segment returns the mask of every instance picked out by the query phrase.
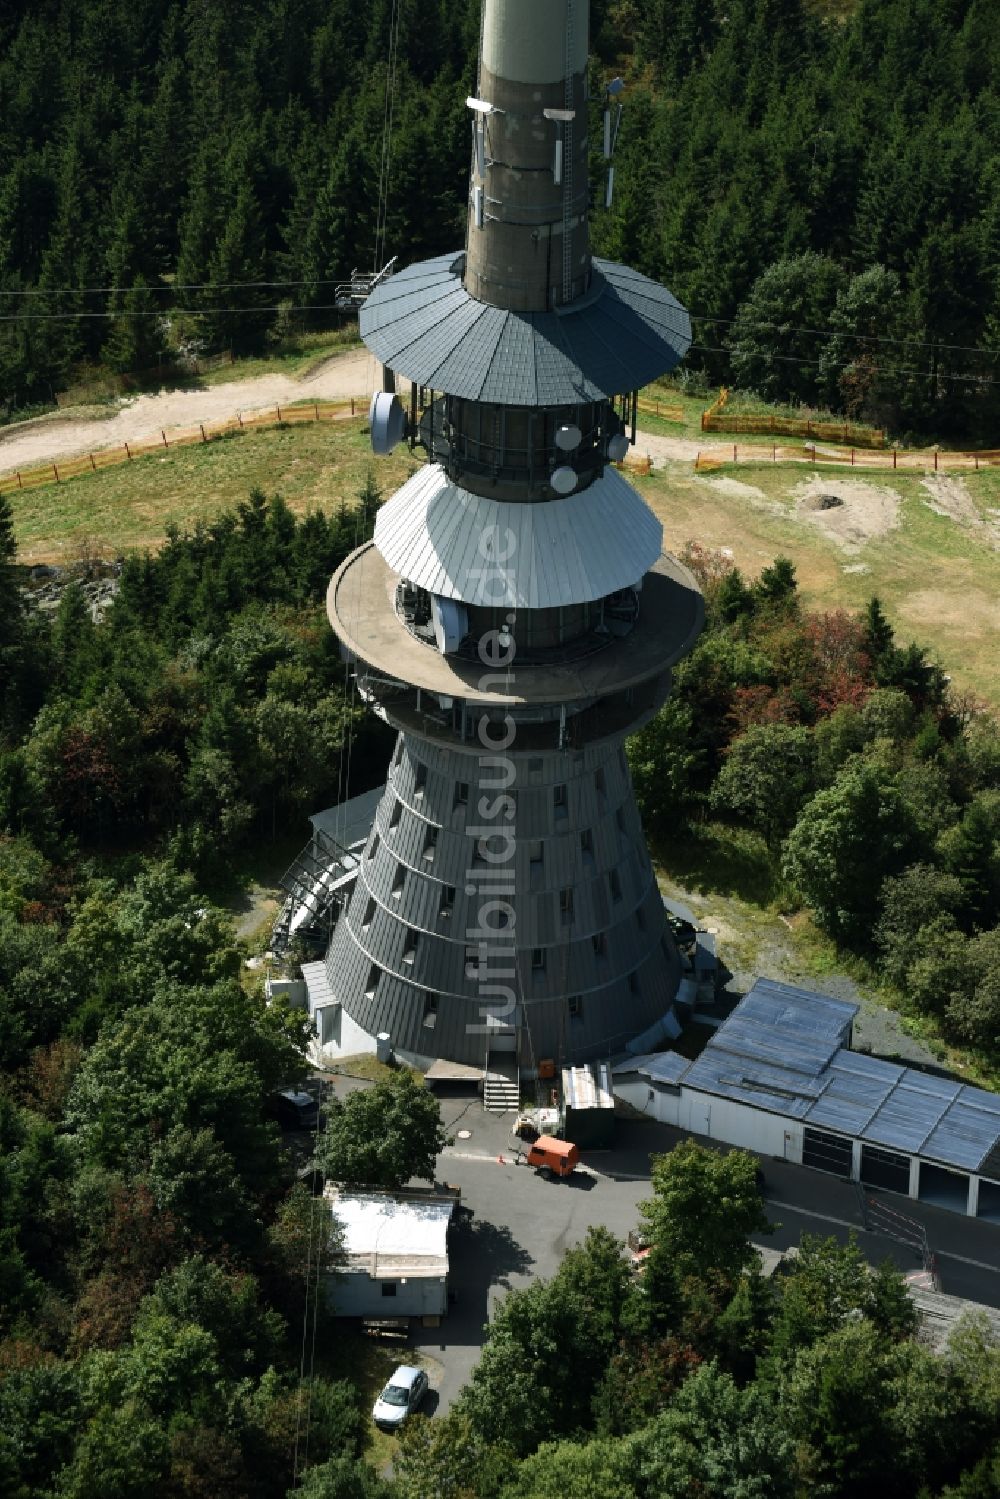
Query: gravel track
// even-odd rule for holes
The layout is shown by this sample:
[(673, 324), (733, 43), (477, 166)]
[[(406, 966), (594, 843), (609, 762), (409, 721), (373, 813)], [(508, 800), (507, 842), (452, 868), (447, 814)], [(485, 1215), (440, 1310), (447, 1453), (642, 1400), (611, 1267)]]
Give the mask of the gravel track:
[(162, 430), (171, 431), (234, 420), (239, 412), (244, 414), (300, 400), (342, 400), (353, 396), (367, 399), (378, 376), (372, 357), (364, 350), (351, 350), (331, 357), (302, 377), (278, 374), (259, 376), (188, 390), (167, 390), (130, 399), (106, 419), (81, 419), (73, 414), (0, 430), (0, 472), (9, 473), (47, 462), (156, 438)]

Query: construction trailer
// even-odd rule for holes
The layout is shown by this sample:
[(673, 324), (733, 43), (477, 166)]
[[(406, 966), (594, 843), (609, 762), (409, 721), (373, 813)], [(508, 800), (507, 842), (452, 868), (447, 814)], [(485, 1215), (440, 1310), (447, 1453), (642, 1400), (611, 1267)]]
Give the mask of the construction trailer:
[(606, 1062), (563, 1068), (561, 1076), (564, 1138), (584, 1149), (606, 1149), (612, 1146), (614, 1138), (615, 1114), (610, 1069)]

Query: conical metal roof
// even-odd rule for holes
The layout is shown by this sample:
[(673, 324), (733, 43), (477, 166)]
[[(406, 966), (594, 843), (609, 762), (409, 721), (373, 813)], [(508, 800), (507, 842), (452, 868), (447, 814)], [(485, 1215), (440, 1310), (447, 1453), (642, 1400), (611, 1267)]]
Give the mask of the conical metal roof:
[(457, 252), (413, 265), (379, 285), (360, 311), (360, 332), (367, 346), (380, 361), (416, 384), (466, 399), (520, 406), (555, 406), (594, 401), (639, 388), (674, 368), (690, 347), (691, 329), (688, 313), (665, 287), (620, 264), (594, 259), (592, 286), (585, 296), (557, 311), (526, 313), (494, 307), (471, 297), (462, 282), (464, 255)]
[(563, 606), (599, 599), (639, 581), (660, 555), (663, 527), (629, 483), (610, 467), (585, 490), (561, 499), (537, 503), (499, 502), (470, 492), (452, 482), (440, 464), (420, 468), (378, 513), (374, 539), (378, 550), (393, 571), (429, 592), (471, 603), (535, 609)]

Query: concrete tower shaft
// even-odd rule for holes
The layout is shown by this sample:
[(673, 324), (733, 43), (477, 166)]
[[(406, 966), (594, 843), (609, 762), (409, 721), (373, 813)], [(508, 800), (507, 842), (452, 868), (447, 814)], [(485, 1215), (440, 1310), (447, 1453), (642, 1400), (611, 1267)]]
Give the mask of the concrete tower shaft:
[(589, 288), (591, 268), (588, 225), (587, 56), (589, 0), (485, 0), (478, 96), (472, 101), (474, 145), (470, 189), (465, 287), (477, 300), (500, 308), (540, 313), (570, 303)]
[[(473, 134), (466, 250), (407, 267), (379, 284), (360, 312), (361, 334), (378, 360), (412, 382), (409, 440), (430, 458), (379, 510), (373, 540), (347, 558), (330, 582), (327, 611), (364, 699), (399, 735), (384, 796), (325, 954), (323, 1041), (356, 1050), (384, 1031), (404, 1059), (481, 1065), (499, 1047), (530, 1069), (543, 1057), (581, 1060), (655, 1046), (677, 1030), (672, 1008), (680, 975), (631, 785), (623, 742), (666, 702), (673, 665), (689, 652), (703, 621), (703, 600), (687, 569), (662, 552), (663, 526), (617, 468), (634, 430), (637, 389), (674, 366), (690, 344), (690, 320), (668, 290), (624, 266), (590, 258), (588, 221), (587, 0), (485, 0), (477, 94), (468, 101)], [(384, 432), (403, 430), (399, 405), (384, 413)]]

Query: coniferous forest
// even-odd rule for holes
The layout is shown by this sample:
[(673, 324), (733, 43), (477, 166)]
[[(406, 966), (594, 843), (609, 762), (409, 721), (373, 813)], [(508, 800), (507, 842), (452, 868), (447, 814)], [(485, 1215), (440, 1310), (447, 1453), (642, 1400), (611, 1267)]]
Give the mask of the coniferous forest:
[[(474, 80), (480, 1), (351, 5), (342, 0), (276, 0), (276, 4), (13, 0), (0, 14), (0, 305), (0, 394), (8, 407), (46, 400), (82, 363), (143, 370), (177, 347), (255, 349), (290, 327), (328, 320), (333, 281), (397, 253), (403, 262), (462, 244), (468, 146), (466, 95)], [(1000, 36), (993, 0), (870, 0), (836, 8), (814, 0), (594, 0), (591, 11), (593, 97), (617, 71), (627, 78), (613, 210), (594, 209), (594, 245), (668, 283), (697, 316), (690, 368), (778, 399), (820, 403), (917, 435), (989, 440), (1000, 411)], [(380, 214), (387, 68), (394, 17), (398, 28), (386, 197)], [(600, 162), (594, 161), (595, 202), (602, 201)]]
[[(73, 583), (50, 614), (35, 607), (16, 556), (13, 506), (0, 497), (0, 1497), (19, 1499), (753, 1499), (979, 1498), (1000, 1493), (1000, 1340), (983, 1320), (965, 1320), (944, 1351), (925, 1345), (900, 1273), (832, 1240), (805, 1238), (787, 1274), (765, 1278), (750, 1240), (767, 1228), (754, 1157), (684, 1145), (654, 1160), (638, 1221), (650, 1249), (641, 1275), (608, 1229), (592, 1229), (554, 1273), (498, 1300), (473, 1377), (448, 1410), (412, 1422), (389, 1472), (372, 1436), (364, 1341), (327, 1314), (318, 1286), (338, 1255), (265, 1100), (306, 1073), (307, 1019), (264, 995), (224, 906), (247, 858), (324, 806), (381, 778), (389, 735), (358, 703), (321, 608), (329, 574), (371, 530), (380, 497), (373, 480), (338, 508), (297, 519), (279, 497), (253, 492), (234, 510), (122, 562), (116, 597), (97, 617)], [(268, 350), (288, 332), (327, 326), (333, 281), (395, 253), (405, 261), (460, 245), (479, 0), (323, 0), (7, 0), (0, 26), (0, 408), (38, 404), (87, 369), (143, 370), (182, 350)], [(618, 72), (627, 78), (613, 210), (594, 209), (594, 246), (667, 282), (697, 315), (689, 375), (884, 422), (899, 433), (994, 441), (1000, 402), (1000, 39), (995, 0), (621, 0), (592, 0), (593, 95)], [(1000, 726), (917, 645), (897, 636), (876, 598), (861, 618), (809, 610), (787, 559), (744, 577), (729, 558), (692, 544), (685, 557), (706, 593), (707, 625), (665, 708), (629, 745), (633, 781), (654, 848), (728, 846), (732, 868), (763, 871), (762, 907), (807, 908), (837, 957), (982, 1079), (1000, 1063)], [(443, 1135), (429, 1097), (402, 1068), (334, 1110), (311, 1188), (329, 1176), (368, 1182), (384, 1135), (398, 1151), (392, 1182), (432, 1169)], [(388, 193), (380, 210), (389, 38), (399, 23)], [(502, 1250), (500, 1226), (472, 1224), (455, 1254)]]

